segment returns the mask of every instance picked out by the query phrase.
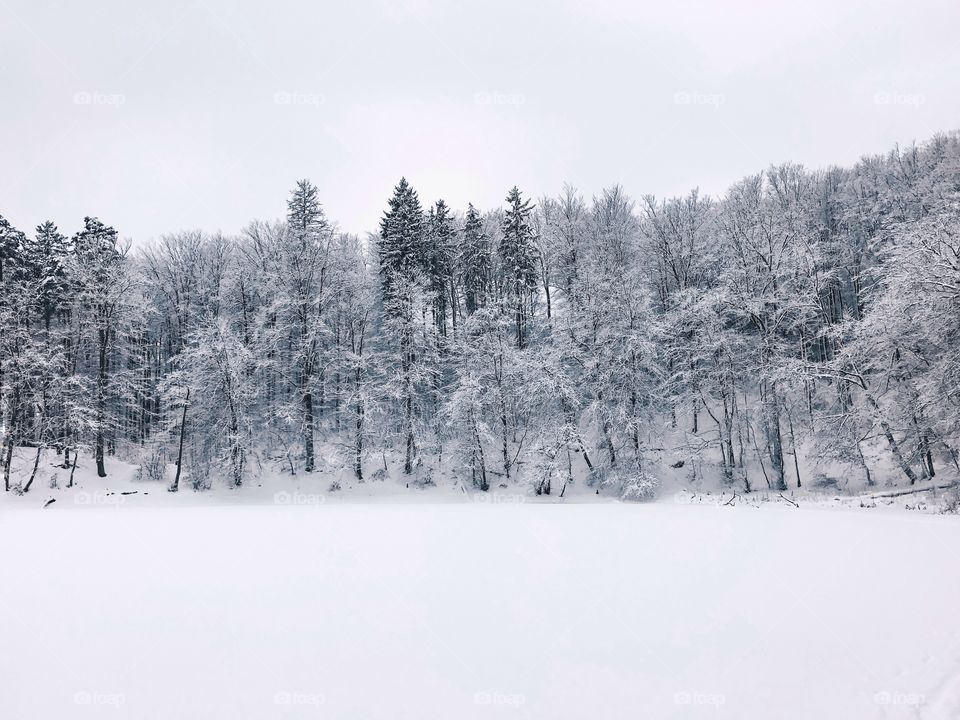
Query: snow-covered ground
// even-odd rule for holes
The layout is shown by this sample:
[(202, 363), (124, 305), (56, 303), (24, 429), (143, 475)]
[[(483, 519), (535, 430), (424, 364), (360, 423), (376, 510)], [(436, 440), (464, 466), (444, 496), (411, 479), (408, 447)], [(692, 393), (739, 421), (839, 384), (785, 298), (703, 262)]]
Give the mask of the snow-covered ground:
[[(365, 718), (694, 718), (779, 719), (960, 718), (960, 575), (957, 571), (960, 524), (956, 517), (875, 509), (662, 500), (651, 504), (590, 503), (540, 504), (508, 491), (483, 504), (435, 487), (413, 499), (443, 498), (450, 502), (354, 502), (321, 494), (246, 488), (240, 493), (151, 492), (109, 496), (103, 486), (7, 497), (0, 507), (0, 718), (39, 720), (70, 718)], [(412, 497), (402, 485), (393, 500)], [(48, 495), (59, 502), (40, 510)]]

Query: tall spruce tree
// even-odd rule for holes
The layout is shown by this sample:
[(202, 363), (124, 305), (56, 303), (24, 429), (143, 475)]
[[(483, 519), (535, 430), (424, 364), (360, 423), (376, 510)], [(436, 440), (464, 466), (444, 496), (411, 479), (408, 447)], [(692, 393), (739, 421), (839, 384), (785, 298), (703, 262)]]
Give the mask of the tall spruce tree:
[(5, 275), (8, 277), (21, 253), (22, 247), (24, 240), (24, 234), (9, 223), (4, 217), (0, 216), (0, 282), (4, 281)]
[(526, 343), (527, 309), (531, 293), (538, 283), (537, 251), (530, 220), (530, 216), (534, 209), (529, 200), (524, 201), (518, 188), (514, 185), (506, 199), (508, 205), (503, 218), (500, 251), (506, 283), (506, 289), (512, 303), (514, 318), (517, 347), (523, 349)]
[(319, 200), (317, 188), (308, 180), (299, 180), (288, 201), (288, 236), (283, 251), (285, 271), (278, 280), (286, 286), (282, 295), (282, 307), (288, 326), (290, 345), (297, 368), (296, 389), (302, 414), (302, 428), (306, 472), (312, 472), (315, 466), (314, 435), (315, 427), (314, 388), (318, 373), (321, 392), (321, 413), (323, 402), (323, 382), (321, 360), (323, 337), (322, 319), (324, 303), (327, 258), (331, 233), (330, 228)]
[(24, 271), (39, 283), (40, 289), (38, 300), (39, 304), (38, 310), (46, 330), (50, 330), (51, 320), (63, 301), (68, 291), (68, 278), (67, 267), (70, 249), (68, 239), (58, 231), (57, 226), (52, 221), (47, 221), (36, 228), (35, 238), (25, 240), (23, 256)]
[(402, 406), (405, 452), (404, 473), (412, 473), (416, 451), (415, 430), (416, 384), (423, 353), (419, 352), (417, 306), (422, 295), (425, 260), (423, 211), (416, 193), (402, 177), (389, 202), (388, 209), (381, 222), (381, 232), (378, 243), (383, 306), (390, 333), (395, 338), (400, 362), (398, 397)]
[(484, 230), (482, 218), (472, 204), (468, 204), (463, 231), (459, 261), (461, 273), (461, 281), (467, 313), (471, 314), (487, 304), (492, 288), (492, 261), (490, 241)]
[[(427, 226), (425, 254), (425, 269), (427, 277), (427, 286), (432, 295), (434, 321), (440, 335), (447, 336), (447, 311), (449, 305), (452, 316), (455, 312), (455, 289), (451, 286), (454, 245), (456, 233), (451, 213), (445, 202), (441, 198), (430, 211)], [(455, 317), (451, 320), (455, 326)]]
[(105, 459), (105, 448), (108, 433), (112, 430), (108, 409), (109, 380), (111, 369), (111, 357), (116, 339), (117, 312), (122, 295), (129, 287), (117, 284), (119, 267), (124, 259), (118, 247), (116, 230), (93, 217), (85, 217), (83, 230), (74, 235), (73, 244), (78, 271), (78, 287), (81, 305), (88, 319), (87, 325), (91, 328), (96, 356), (95, 381), (96, 390), (95, 455), (98, 476), (106, 478)]
[(4, 430), (2, 450), (0, 461), (4, 468), (5, 491), (10, 489), (10, 466), (19, 411), (22, 404), (19, 380), (11, 369), (20, 347), (20, 313), (16, 312), (19, 289), (15, 284), (24, 241), (23, 233), (14, 227), (0, 215), (0, 414), (0, 421)]
[(422, 269), (425, 263), (424, 242), (424, 221), (422, 208), (417, 194), (403, 177), (395, 188), (387, 211), (381, 221), (378, 247), (381, 281), (386, 310), (389, 314), (394, 300), (394, 284), (399, 280), (412, 280)]

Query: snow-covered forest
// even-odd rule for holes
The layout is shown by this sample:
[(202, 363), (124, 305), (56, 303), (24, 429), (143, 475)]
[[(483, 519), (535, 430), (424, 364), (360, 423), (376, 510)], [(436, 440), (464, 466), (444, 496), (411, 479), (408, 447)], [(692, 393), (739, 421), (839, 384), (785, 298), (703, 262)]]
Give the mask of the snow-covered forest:
[[(501, 208), (451, 208), (440, 198), (419, 197), (412, 182), (401, 178), (385, 205), (378, 234), (363, 237), (342, 232), (308, 179), (277, 195), (280, 220), (253, 220), (238, 236), (174, 230), (155, 242), (125, 242), (108, 217), (86, 217), (79, 229), (60, 230), (73, 218), (52, 218), (31, 231), (0, 220), (0, 348), (4, 490), (27, 494), (35, 485), (41, 453), (56, 453), (68, 484), (79, 460), (107, 477), (113, 456), (134, 463), (173, 490), (245, 485), (266, 469), (325, 481), (323, 468), (334, 464), (367, 483), (397, 477), (413, 486), (432, 485), (439, 467), (478, 492), (506, 486), (537, 495), (562, 495), (570, 481), (630, 500), (650, 497), (667, 462), (741, 493), (836, 485), (910, 485), (958, 471), (960, 419), (960, 134), (952, 133), (862, 160), (852, 167), (812, 170), (793, 164), (775, 165), (735, 183), (723, 196), (635, 197), (616, 184), (589, 198), (567, 185), (559, 194), (538, 196), (539, 188), (506, 188)], [(12, 473), (14, 450), (31, 458)]]

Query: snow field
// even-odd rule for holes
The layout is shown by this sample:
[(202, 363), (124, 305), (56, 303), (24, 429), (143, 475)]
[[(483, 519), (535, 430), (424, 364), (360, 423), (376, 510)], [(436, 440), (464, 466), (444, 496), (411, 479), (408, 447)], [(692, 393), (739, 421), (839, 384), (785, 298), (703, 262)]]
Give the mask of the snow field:
[(4, 592), (0, 602), (0, 717), (9, 718), (378, 718), (954, 718), (960, 710), (960, 625), (955, 621), (960, 588), (956, 564), (960, 527), (952, 517), (838, 510), (649, 504), (324, 504), (311, 506), (85, 507), (81, 511), (6, 509), (0, 512)]

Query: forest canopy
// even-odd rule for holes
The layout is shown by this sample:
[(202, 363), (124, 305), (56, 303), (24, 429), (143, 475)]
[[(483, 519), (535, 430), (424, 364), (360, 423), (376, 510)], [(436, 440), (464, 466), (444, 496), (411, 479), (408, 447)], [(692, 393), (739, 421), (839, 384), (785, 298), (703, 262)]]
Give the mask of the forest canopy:
[(782, 490), (815, 481), (815, 463), (832, 462), (863, 485), (927, 481), (943, 466), (960, 467), (960, 135), (953, 133), (844, 167), (813, 171), (794, 164), (777, 165), (735, 183), (723, 197), (632, 198), (616, 185), (587, 200), (569, 185), (558, 195), (535, 198), (514, 186), (499, 209), (451, 208), (441, 199), (422, 200), (408, 179), (400, 179), (386, 204), (378, 234), (363, 238), (343, 232), (326, 215), (316, 187), (307, 179), (295, 183), (284, 220), (252, 221), (237, 237), (182, 230), (130, 249), (106, 219), (88, 217), (72, 236), (48, 220), (28, 234), (0, 218), (0, 356), (4, 489), (27, 492), (35, 476), (11, 477), (13, 448), (55, 449), (67, 468), (88, 457), (106, 477), (110, 455), (129, 457), (160, 477), (175, 466), (172, 488), (243, 484), (269, 464), (286, 473), (313, 473), (335, 464), (361, 480), (383, 479), (391, 462), (408, 481), (427, 485), (445, 463), (461, 481), (480, 490), (517, 483), (536, 493), (559, 493), (574, 479), (635, 500), (654, 493), (665, 445), (733, 488)]

